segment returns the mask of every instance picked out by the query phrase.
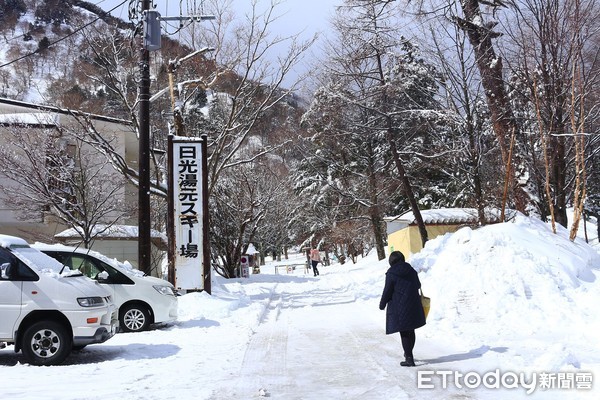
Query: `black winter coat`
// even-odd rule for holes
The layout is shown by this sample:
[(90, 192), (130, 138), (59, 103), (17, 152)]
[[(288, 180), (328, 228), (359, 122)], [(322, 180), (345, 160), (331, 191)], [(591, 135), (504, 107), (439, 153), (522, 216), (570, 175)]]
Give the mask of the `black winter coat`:
[(417, 272), (413, 269), (411, 265), (405, 262), (400, 262), (391, 266), (386, 273), (385, 285), (380, 302), (379, 309), (384, 310), (387, 304), (386, 319), (386, 334), (390, 334), (402, 331), (412, 330), (421, 327), (425, 325), (425, 317), (421, 302), (419, 291), (421, 284)]

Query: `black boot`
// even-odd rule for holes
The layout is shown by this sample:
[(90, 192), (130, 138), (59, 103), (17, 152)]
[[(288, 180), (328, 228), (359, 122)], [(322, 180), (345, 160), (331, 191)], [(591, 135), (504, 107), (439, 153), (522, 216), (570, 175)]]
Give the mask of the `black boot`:
[(399, 364), (402, 366), (407, 367), (413, 367), (415, 366), (414, 359), (413, 357), (405, 357), (405, 361), (403, 361)]

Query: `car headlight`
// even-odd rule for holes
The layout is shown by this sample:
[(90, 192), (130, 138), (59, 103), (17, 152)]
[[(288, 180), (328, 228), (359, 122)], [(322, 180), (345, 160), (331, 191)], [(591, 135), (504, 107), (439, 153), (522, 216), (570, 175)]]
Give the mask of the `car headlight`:
[(85, 307), (95, 307), (104, 305), (105, 303), (104, 299), (101, 297), (86, 297), (82, 298), (77, 298), (77, 300), (80, 306)]
[(166, 295), (175, 296), (176, 294), (175, 290), (172, 287), (164, 285), (153, 285), (154, 289), (158, 291), (160, 293), (164, 295)]

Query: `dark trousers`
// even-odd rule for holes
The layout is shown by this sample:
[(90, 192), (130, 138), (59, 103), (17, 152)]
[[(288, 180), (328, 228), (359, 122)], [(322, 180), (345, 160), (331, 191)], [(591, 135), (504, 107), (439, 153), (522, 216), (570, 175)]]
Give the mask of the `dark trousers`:
[(404, 358), (413, 358), (413, 350), (416, 340), (415, 330), (409, 330), (407, 331), (401, 331), (400, 333), (402, 345), (404, 352)]
[(314, 275), (315, 276), (319, 275), (319, 270), (318, 272), (317, 266), (319, 262), (314, 260), (311, 260), (312, 268)]

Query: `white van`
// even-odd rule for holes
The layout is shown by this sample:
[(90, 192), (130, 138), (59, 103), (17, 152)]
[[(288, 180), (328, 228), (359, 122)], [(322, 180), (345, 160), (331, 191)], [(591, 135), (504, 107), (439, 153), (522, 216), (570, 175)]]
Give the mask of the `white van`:
[(177, 293), (173, 285), (165, 280), (149, 276), (129, 265), (107, 257), (97, 252), (88, 249), (71, 247), (58, 244), (51, 245), (39, 243), (34, 243), (33, 247), (56, 259), (61, 263), (73, 269), (78, 269), (85, 275), (96, 280), (112, 294), (112, 298), (119, 310), (120, 329), (126, 332), (137, 332), (145, 330), (152, 324), (172, 322), (176, 320), (178, 308)]
[(0, 234), (0, 345), (13, 344), (15, 352), (22, 351), (27, 362), (36, 365), (53, 365), (62, 363), (73, 349), (80, 349), (90, 344), (104, 342), (114, 335), (118, 328), (116, 308), (106, 290), (77, 271), (69, 269), (52, 258), (29, 246), (25, 240), (16, 237)]

